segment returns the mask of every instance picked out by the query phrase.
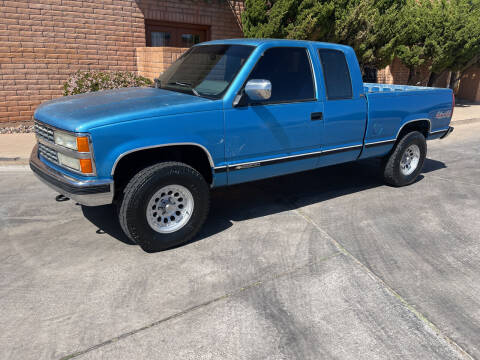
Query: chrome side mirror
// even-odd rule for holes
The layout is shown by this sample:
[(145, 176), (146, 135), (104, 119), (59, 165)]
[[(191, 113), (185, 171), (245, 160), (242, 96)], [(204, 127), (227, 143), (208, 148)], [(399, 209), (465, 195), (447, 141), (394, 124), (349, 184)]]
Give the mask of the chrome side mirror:
[(245, 92), (250, 99), (258, 101), (261, 100), (266, 100), (270, 99), (272, 90), (272, 86), (270, 80), (258, 79), (249, 80), (245, 86)]

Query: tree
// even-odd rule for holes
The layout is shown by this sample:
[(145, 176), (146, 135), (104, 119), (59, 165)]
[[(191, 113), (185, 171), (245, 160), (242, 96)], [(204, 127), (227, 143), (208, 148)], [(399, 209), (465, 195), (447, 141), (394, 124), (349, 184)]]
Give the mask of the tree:
[(452, 82), (456, 82), (464, 71), (471, 65), (480, 61), (480, 0), (269, 0), (246, 0), (242, 21), (245, 35), (251, 37), (306, 39), (320, 41), (336, 42), (349, 45), (355, 49), (361, 67), (368, 66), (382, 68), (391, 63), (394, 57), (398, 57), (410, 70), (409, 83), (413, 82), (416, 70), (421, 67), (427, 67), (431, 72), (429, 84), (433, 84), (436, 79), (446, 71), (453, 71)]
[(395, 18), (399, 4), (404, 1), (386, 0), (272, 0), (268, 2), (263, 0), (246, 0), (244, 12), (242, 16), (243, 29), (246, 37), (302, 39), (343, 43), (352, 46), (356, 51), (361, 67), (368, 65), (379, 67), (383, 67), (389, 64), (393, 58), (393, 47), (390, 39), (391, 33), (389, 23)]
[(394, 46), (392, 28), (391, 23), (395, 22), (398, 12), (398, 8), (402, 5), (403, 1), (391, 1), (385, 0), (381, 1), (369, 0), (337, 0), (335, 3), (335, 18), (334, 31), (331, 38), (324, 39), (324, 41), (331, 41), (348, 45), (354, 48), (362, 68), (367, 65), (377, 68), (383, 68), (392, 62), (394, 54)]
[(418, 67), (426, 64), (432, 72), (427, 85), (432, 86), (436, 79), (446, 71), (460, 71), (480, 54), (480, 9), (478, 1), (464, 0), (408, 0), (404, 6), (399, 11), (397, 20), (393, 25), (395, 31), (394, 44), (394, 53), (410, 70), (409, 82), (410, 84)]
[(310, 39), (314, 40), (319, 38), (328, 37), (333, 26), (334, 16), (334, 8), (331, 1), (299, 0), (273, 0), (268, 2), (263, 0), (246, 0), (245, 5), (245, 10), (242, 15), (242, 21), (244, 34), (248, 37), (261, 38), (273, 38)]

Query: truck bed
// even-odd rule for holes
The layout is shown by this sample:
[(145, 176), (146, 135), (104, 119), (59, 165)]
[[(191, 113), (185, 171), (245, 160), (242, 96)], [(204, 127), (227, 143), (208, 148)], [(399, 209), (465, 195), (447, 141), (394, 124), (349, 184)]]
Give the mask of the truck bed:
[(391, 92), (395, 92), (416, 91), (424, 91), (433, 90), (436, 88), (419, 86), (402, 85), (388, 84), (368, 83), (364, 83), (364, 91), (367, 93)]
[[(368, 119), (365, 140), (366, 149), (362, 153), (362, 158), (380, 155), (391, 148), (399, 133), (403, 127), (410, 122), (421, 120), (425, 122), (425, 136), (429, 139), (438, 137), (447, 130), (450, 122), (452, 106), (452, 94), (450, 89), (402, 85), (365, 83), (364, 88), (368, 106)], [(371, 146), (375, 144), (383, 146)]]

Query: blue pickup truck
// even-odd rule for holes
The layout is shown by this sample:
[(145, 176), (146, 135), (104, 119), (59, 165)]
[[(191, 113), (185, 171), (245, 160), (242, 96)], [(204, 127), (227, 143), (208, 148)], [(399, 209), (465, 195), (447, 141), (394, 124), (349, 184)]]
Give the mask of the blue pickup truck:
[(117, 203), (119, 222), (126, 235), (148, 252), (163, 250), (190, 240), (200, 229), (209, 213), (209, 188), (235, 184), (368, 158), (382, 158), (382, 175), (386, 183), (397, 187), (411, 184), (420, 173), (427, 151), (426, 140), (446, 137), (453, 129), (449, 126), (455, 99), (450, 89), (363, 83), (360, 68), (352, 48), (336, 44), (304, 41), (263, 39), (236, 39), (202, 43), (191, 48), (165, 71), (151, 88), (128, 88), (67, 97), (47, 102), (38, 107), (34, 115), (37, 142), (30, 159), (31, 169), (41, 180), (61, 194), (87, 206)]

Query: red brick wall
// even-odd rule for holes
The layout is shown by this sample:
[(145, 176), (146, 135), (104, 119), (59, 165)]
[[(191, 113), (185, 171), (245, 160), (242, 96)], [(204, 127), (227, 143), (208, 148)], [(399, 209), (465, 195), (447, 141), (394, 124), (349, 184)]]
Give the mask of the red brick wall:
[(379, 83), (394, 84), (407, 84), (408, 79), (409, 75), (409, 69), (404, 65), (402, 63), (399, 59), (395, 58), (392, 63), (392, 64), (383, 69), (379, 70), (377, 75)]
[(120, 70), (137, 71), (135, 48), (145, 46), (144, 18), (152, 19), (211, 25), (211, 39), (243, 36), (230, 5), (239, 1), (226, 2), (221, 0), (89, 0), (28, 0), (16, 1), (0, 0), (0, 126), (31, 121), (33, 112), (39, 103), (62, 95), (63, 84), (69, 75), (77, 70)]
[(243, 37), (243, 36), (232, 8), (236, 8), (235, 3), (239, 1), (211, 0), (136, 0), (137, 5), (140, 9), (146, 19), (198, 24), (211, 26), (211, 39)]
[(189, 48), (171, 47), (141, 47), (136, 49), (137, 63), (137, 68), (138, 74), (151, 79), (157, 78), (167, 67), (181, 56)]
[[(392, 63), (392, 64), (383, 69), (379, 70), (377, 75), (379, 83), (396, 84), (407, 84), (410, 72), (408, 68), (397, 58), (395, 58)], [(429, 79), (430, 75), (430, 71), (428, 68), (429, 64), (425, 64), (415, 69), (415, 73), (412, 80), (412, 84), (415, 84), (419, 86), (427, 86)], [(446, 87), (449, 75), (447, 71), (439, 78), (435, 82), (432, 86), (441, 87)]]

